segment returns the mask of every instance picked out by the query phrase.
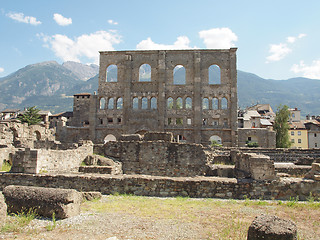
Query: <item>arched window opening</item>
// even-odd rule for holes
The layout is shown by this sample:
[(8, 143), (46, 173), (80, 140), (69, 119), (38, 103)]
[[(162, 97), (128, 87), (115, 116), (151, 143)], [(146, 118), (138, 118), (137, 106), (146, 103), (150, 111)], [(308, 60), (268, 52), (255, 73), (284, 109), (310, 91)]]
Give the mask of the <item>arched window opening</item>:
[(123, 100), (121, 97), (117, 99), (117, 109), (122, 109), (123, 107)]
[(208, 79), (209, 77), (209, 84), (221, 84), (221, 71), (219, 66), (214, 64), (215, 65), (211, 65), (208, 70), (209, 74)]
[(183, 103), (183, 101), (181, 97), (178, 97), (176, 101), (176, 109), (182, 109)]
[(39, 140), (37, 141), (41, 140), (41, 135), (39, 131), (35, 131), (34, 134), (36, 138), (36, 140)]
[(141, 108), (143, 109), (147, 109), (148, 107), (148, 101), (147, 97), (143, 97), (141, 101)]
[(150, 104), (151, 108), (152, 109), (157, 109), (157, 98), (156, 97), (152, 97), (151, 100), (151, 106)]
[(167, 109), (173, 109), (173, 98), (171, 97), (170, 96), (167, 100)]
[(106, 143), (110, 141), (116, 141), (116, 137), (114, 135), (110, 134), (108, 134), (104, 139), (104, 143)]
[(178, 65), (174, 68), (173, 73), (173, 84), (178, 85), (182, 85), (186, 84), (186, 71), (185, 69), (182, 65)]
[(185, 108), (188, 109), (192, 109), (192, 99), (189, 97), (187, 97), (185, 101)]
[(208, 110), (209, 108), (209, 102), (208, 98), (203, 98), (202, 103), (202, 109), (204, 110)]
[(108, 66), (108, 67), (106, 71), (106, 81), (109, 82), (117, 82), (117, 66), (115, 65), (112, 65)]
[(139, 100), (138, 102), (138, 97), (134, 97), (133, 100), (133, 104), (132, 105), (133, 109), (138, 109), (139, 105), (138, 107)]
[(151, 66), (148, 64), (142, 64), (139, 69), (139, 82), (150, 82), (151, 80)]
[(109, 98), (108, 103), (108, 109), (114, 109), (114, 99), (113, 98)]
[(212, 106), (213, 110), (218, 110), (219, 108), (219, 103), (218, 98), (213, 98), (212, 101)]
[(209, 140), (211, 144), (211, 145), (222, 144), (222, 140), (220, 136), (216, 135), (214, 135), (210, 137)]
[(101, 97), (100, 102), (99, 108), (101, 109), (105, 109), (105, 100), (106, 99), (102, 98)]
[(226, 98), (222, 98), (221, 103), (221, 108), (223, 109), (227, 109), (228, 107), (228, 100)]

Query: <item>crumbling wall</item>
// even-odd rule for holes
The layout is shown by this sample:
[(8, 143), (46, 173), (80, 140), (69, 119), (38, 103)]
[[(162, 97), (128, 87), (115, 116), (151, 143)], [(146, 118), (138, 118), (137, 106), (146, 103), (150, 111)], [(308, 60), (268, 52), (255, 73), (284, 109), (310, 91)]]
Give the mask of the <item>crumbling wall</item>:
[(254, 137), (258, 139), (258, 143), (259, 147), (266, 148), (275, 148), (276, 146), (276, 132), (265, 128), (238, 128), (238, 146), (240, 147), (244, 147), (246, 146), (246, 142), (248, 139), (248, 137)]
[(77, 172), (80, 165), (87, 155), (93, 153), (93, 147), (92, 142), (87, 142), (76, 149), (62, 150), (40, 149), (32, 149), (28, 148), (19, 150), (13, 155), (11, 172), (33, 173), (50, 172)]
[(103, 150), (103, 155), (116, 159), (122, 163), (123, 171), (124, 174), (140, 174), (164, 176), (189, 176), (204, 175), (207, 168), (207, 156), (202, 145), (196, 144), (184, 144), (159, 141), (120, 141), (118, 142), (109, 142), (104, 145)]
[(231, 153), (231, 157), (235, 163), (235, 175), (237, 179), (240, 179), (251, 178), (255, 180), (274, 180), (276, 179), (276, 175), (274, 163), (268, 156), (264, 155), (260, 155), (253, 153), (244, 153), (237, 151), (232, 151)]

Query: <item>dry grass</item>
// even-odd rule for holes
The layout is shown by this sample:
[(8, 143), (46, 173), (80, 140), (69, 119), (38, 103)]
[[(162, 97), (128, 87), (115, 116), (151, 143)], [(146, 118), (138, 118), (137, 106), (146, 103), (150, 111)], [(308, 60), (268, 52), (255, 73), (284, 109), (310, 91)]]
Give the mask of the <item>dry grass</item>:
[[(36, 233), (20, 230), (19, 234), (16, 235), (17, 239), (55, 239), (106, 239), (115, 235), (118, 239), (233, 239), (237, 240), (242, 239), (246, 239), (247, 229), (255, 217), (262, 213), (276, 215), (282, 218), (290, 219), (296, 223), (298, 227), (298, 239), (320, 239), (320, 202), (313, 202), (311, 198), (309, 202), (297, 202), (295, 198), (288, 202), (274, 201), (228, 200), (206, 199), (174, 198), (156, 198), (120, 195), (121, 196), (104, 196), (102, 200), (82, 203), (82, 213), (89, 217), (86, 221), (71, 225), (57, 224), (56, 228), (49, 232), (44, 228), (37, 229)], [(1, 235), (6, 237), (5, 232)]]

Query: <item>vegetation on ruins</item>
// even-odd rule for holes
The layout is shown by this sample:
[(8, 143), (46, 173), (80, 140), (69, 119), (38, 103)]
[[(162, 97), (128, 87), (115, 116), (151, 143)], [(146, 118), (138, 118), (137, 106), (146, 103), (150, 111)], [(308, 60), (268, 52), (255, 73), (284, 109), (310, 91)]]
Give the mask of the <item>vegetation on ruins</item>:
[(38, 114), (40, 110), (41, 109), (37, 109), (35, 106), (28, 108), (25, 113), (19, 116), (18, 119), (23, 123), (28, 123), (29, 127), (31, 125), (39, 124), (41, 121), (42, 120), (39, 114)]
[(290, 115), (290, 113), (288, 109), (288, 106), (284, 105), (280, 105), (277, 109), (276, 115), (273, 127), (275, 132), (276, 132), (276, 147), (279, 148), (288, 148), (292, 145), (291, 144), (289, 136), (289, 131), (290, 127), (288, 122)]

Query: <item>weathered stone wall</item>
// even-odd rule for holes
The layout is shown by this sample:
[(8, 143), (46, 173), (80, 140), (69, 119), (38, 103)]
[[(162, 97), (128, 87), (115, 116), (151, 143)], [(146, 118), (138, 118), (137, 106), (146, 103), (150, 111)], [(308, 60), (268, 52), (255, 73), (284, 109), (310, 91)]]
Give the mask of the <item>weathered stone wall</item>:
[(246, 142), (248, 139), (248, 137), (250, 137), (258, 140), (258, 143), (259, 147), (264, 148), (275, 148), (276, 146), (276, 134), (274, 131), (264, 128), (238, 128), (238, 146), (240, 147), (244, 147), (246, 146)]
[(237, 179), (240, 179), (251, 178), (255, 180), (272, 180), (276, 179), (276, 176), (274, 163), (268, 156), (264, 155), (260, 155), (253, 153), (244, 153), (237, 151), (232, 151), (231, 153), (231, 157), (235, 163), (235, 175)]
[(127, 142), (121, 141), (119, 142), (109, 142), (102, 146), (95, 146), (95, 153), (102, 154), (105, 156), (114, 158), (121, 162), (122, 162), (123, 174), (140, 174), (164, 176), (188, 176), (205, 175), (207, 168), (207, 156), (202, 145), (196, 144), (184, 144), (159, 141), (137, 141)]
[(12, 164), (11, 172), (35, 173), (44, 172), (77, 172), (80, 165), (87, 155), (93, 153), (93, 147), (92, 143), (88, 142), (81, 146), (76, 149), (62, 150), (40, 149), (32, 149), (28, 148), (19, 150), (13, 155), (12, 160), (13, 166)]
[(277, 181), (257, 181), (237, 182), (235, 178), (198, 177), (191, 178), (189, 177), (171, 177), (149, 176), (127, 175), (86, 175), (36, 174), (26, 174), (0, 173), (0, 189), (10, 185), (19, 185), (74, 189), (81, 191), (98, 191), (104, 194), (116, 194), (114, 193), (164, 197), (170, 197), (183, 196), (207, 198), (224, 198), (243, 199), (247, 197), (251, 199), (271, 199), (288, 200), (293, 197), (299, 197), (299, 200), (307, 200), (311, 193), (316, 199), (320, 199), (320, 181), (295, 178), (284, 178)]

